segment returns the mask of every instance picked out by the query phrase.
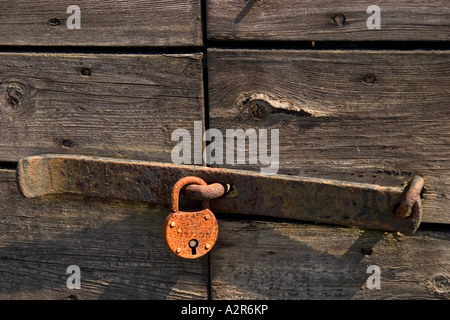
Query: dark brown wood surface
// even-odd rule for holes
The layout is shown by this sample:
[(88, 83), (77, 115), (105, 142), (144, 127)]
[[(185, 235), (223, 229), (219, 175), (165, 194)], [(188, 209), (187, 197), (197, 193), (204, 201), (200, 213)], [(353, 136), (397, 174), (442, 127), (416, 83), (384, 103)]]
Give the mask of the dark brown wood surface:
[(0, 53), (0, 161), (17, 161), (22, 157), (47, 153), (64, 153), (171, 162), (170, 154), (175, 142), (171, 142), (171, 133), (178, 128), (193, 130), (194, 121), (202, 121), (204, 117), (202, 73), (202, 54), (155, 54), (145, 55), (123, 54), (86, 54)]
[[(161, 226), (170, 209), (150, 205), (116, 201), (104, 201), (65, 196), (25, 199), (18, 193), (15, 181), (15, 172), (11, 170), (0, 170), (0, 195), (9, 201), (0, 201), (0, 276), (2, 280), (0, 291), (0, 299), (206, 299), (208, 288), (208, 257), (195, 260), (183, 260), (176, 257), (168, 250), (161, 236)], [(242, 220), (221, 215), (219, 219), (219, 240), (211, 252), (210, 263), (212, 299), (449, 299), (449, 272), (450, 251), (448, 231), (423, 228), (412, 236), (388, 232), (366, 231), (361, 229), (275, 221)], [(66, 270), (69, 265), (78, 265), (81, 270), (81, 289), (68, 289), (66, 283), (68, 276)], [(369, 289), (365, 282), (370, 275), (366, 269), (371, 265), (378, 265), (381, 271), (381, 290)]]
[[(206, 257), (195, 260), (182, 260), (169, 251), (162, 237), (162, 228), (164, 220), (169, 212), (169, 208), (142, 204), (71, 197), (48, 197), (33, 199), (25, 199), (19, 194), (15, 181), (15, 170), (0, 170), (0, 225), (0, 299), (129, 299), (206, 299), (208, 284), (208, 262)], [(81, 273), (81, 289), (68, 289), (66, 283), (69, 276), (66, 271), (70, 265), (79, 265)]]
[[(208, 53), (210, 127), (220, 129), (223, 133), (228, 128), (278, 129), (280, 138), (279, 154), (280, 162), (278, 173), (378, 184), (388, 186), (399, 186), (408, 181), (415, 175), (423, 175), (425, 182), (425, 190), (423, 202), (424, 222), (449, 223), (450, 188), (450, 112), (448, 106), (450, 95), (450, 54), (445, 51), (325, 51), (299, 50), (231, 50), (211, 49)], [(256, 98), (268, 104), (269, 108), (250, 109), (246, 103)], [(258, 166), (249, 165), (247, 160), (246, 165), (224, 165), (229, 167), (259, 170)]]
[[(202, 54), (180, 54), (124, 55), (1, 53), (0, 58), (1, 97), (0, 102), (0, 161), (14, 161), (29, 154), (58, 153), (106, 155), (114, 157), (170, 162), (171, 132), (182, 126), (191, 131), (194, 120), (203, 121)], [(70, 197), (50, 197), (26, 199), (19, 194), (15, 181), (15, 171), (4, 170), (0, 172), (0, 193), (5, 201), (0, 202), (0, 259), (0, 299), (207, 299), (208, 265), (207, 258), (191, 261), (181, 260), (169, 252), (162, 237), (162, 224), (170, 209), (141, 204)], [(81, 290), (68, 290), (66, 268), (72, 264), (81, 267)]]
[[(404, 40), (415, 41), (450, 41), (450, 8), (447, 0), (428, 2), (416, 0), (381, 0), (376, 2), (363, 0), (349, 1), (340, 0), (336, 1), (321, 0), (315, 1), (293, 0), (207, 0), (207, 35), (210, 40), (244, 40), (309, 41), (314, 40), (367, 41), (379, 40), (400, 41)], [(367, 13), (367, 8), (372, 5), (377, 5), (380, 9), (380, 29), (369, 29), (366, 22), (372, 13)], [(343, 15), (345, 20), (333, 18), (337, 15)]]
[[(202, 44), (200, 0), (168, 1), (149, 0), (129, 1), (107, 1), (81, 0), (73, 3), (65, 1), (21, 1), (1, 0), (0, 5), (0, 45), (41, 46), (186, 46), (197, 46)], [(69, 30), (67, 26), (67, 20), (72, 14), (67, 12), (68, 5), (77, 5), (81, 9), (80, 29)]]
[[(448, 51), (280, 50), (209, 49), (207, 57), (195, 52), (203, 50), (202, 22), (206, 21), (207, 38), (217, 45), (245, 46), (245, 41), (273, 41), (290, 47), (294, 41), (348, 41), (357, 46), (360, 41), (371, 41), (373, 47), (384, 41), (425, 41), (442, 42), (450, 40), (449, 4), (447, 0), (424, 3), (416, 0), (342, 1), (204, 0), (206, 16), (202, 16), (201, 0), (177, 1), (102, 1), (82, 0), (75, 3), (81, 10), (81, 30), (68, 30), (67, 1), (0, 1), (0, 92), (0, 299), (432, 299), (449, 299), (450, 149), (450, 81), (450, 56)], [(46, 153), (73, 154), (171, 162), (171, 133), (180, 127), (192, 131), (194, 121), (201, 121), (216, 129), (280, 129), (280, 173), (393, 186), (401, 186), (417, 174), (425, 178), (424, 223), (414, 235), (315, 224), (218, 214), (219, 239), (209, 255), (197, 260), (183, 260), (170, 253), (162, 237), (162, 224), (170, 208), (146, 204), (65, 196), (50, 196), (25, 200), (18, 192), (12, 167), (22, 157)], [(381, 8), (381, 30), (367, 29), (367, 6), (375, 4)], [(81, 290), (68, 290), (66, 268), (77, 264), (81, 270)], [(381, 290), (367, 288), (368, 266), (377, 264), (381, 271)], [(134, 54), (136, 48), (173, 47), (182, 54)], [(223, 165), (237, 169), (261, 170), (257, 165)], [(205, 115), (204, 83), (208, 86), (209, 115)], [(100, 54), (118, 46), (123, 54)], [(253, 99), (262, 101), (254, 110), (248, 102)], [(54, 47), (68, 53), (47, 53)], [(73, 50), (98, 53), (69, 53)], [(208, 68), (203, 79), (203, 62)]]
[[(249, 220), (237, 220), (219, 219), (220, 236), (215, 248), (211, 252), (211, 282), (213, 299), (313, 299), (317, 300), (330, 299), (383, 299), (450, 299), (450, 235), (448, 230), (421, 230), (412, 236), (378, 231), (365, 231), (360, 229), (292, 223)], [(376, 264), (380, 269), (380, 289), (367, 287), (367, 279), (374, 273), (368, 267)]]

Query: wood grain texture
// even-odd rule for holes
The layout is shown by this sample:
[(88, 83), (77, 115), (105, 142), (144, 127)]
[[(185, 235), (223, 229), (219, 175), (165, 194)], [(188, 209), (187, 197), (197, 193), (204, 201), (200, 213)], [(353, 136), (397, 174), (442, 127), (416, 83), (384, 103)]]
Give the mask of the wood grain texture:
[[(40, 0), (31, 2), (14, 0), (1, 0), (0, 5), (0, 45), (11, 45), (68, 46), (198, 46), (202, 44), (200, 0), (190, 0), (180, 1), (174, 0), (106, 1), (82, 0), (71, 3), (62, 0), (49, 2)], [(73, 13), (67, 13), (67, 9), (70, 4), (75, 4), (79, 6), (81, 13), (81, 28), (72, 30), (67, 28), (67, 20)]]
[[(450, 9), (448, 0), (442, 0), (430, 2), (403, 0), (398, 1), (390, 0), (380, 0), (376, 2), (364, 0), (350, 1), (339, 0), (335, 1), (320, 0), (316, 1), (292, 0), (207, 0), (207, 34), (209, 40), (254, 40), (301, 41), (320, 40), (361, 41), (386, 40), (400, 41), (404, 40), (445, 41), (450, 39)], [(367, 8), (372, 5), (380, 6), (381, 16), (381, 29), (368, 29), (366, 20), (372, 15), (367, 13)], [(345, 15), (345, 22), (341, 24), (335, 22), (333, 17), (339, 14)]]
[[(450, 277), (450, 233), (446, 231), (418, 231), (414, 236), (405, 236), (400, 234), (375, 231), (364, 231), (359, 229), (277, 222), (219, 219), (220, 238), (211, 254), (211, 279), (213, 299), (280, 299), (284, 300), (305, 299), (384, 299), (450, 299), (449, 281)], [(370, 265), (377, 265), (380, 269), (380, 289), (370, 289), (365, 281), (373, 274), (366, 271)]]
[(202, 73), (202, 54), (152, 54), (148, 55), (118, 54), (40, 54), (0, 53), (0, 161), (16, 161), (25, 156), (47, 153), (64, 153), (171, 162), (170, 153), (175, 143), (171, 141), (171, 133), (178, 128), (185, 128), (192, 131), (194, 121), (202, 121), (204, 117)]
[[(450, 170), (450, 110), (447, 105), (450, 98), (450, 53), (443, 51), (332, 51), (286, 50), (232, 50), (210, 49), (208, 55), (210, 128), (216, 128), (224, 132), (229, 128), (279, 129), (280, 143), (279, 149), (280, 165), (278, 173), (378, 184), (388, 186), (399, 186), (416, 175), (423, 175), (426, 188), (423, 201), (424, 222), (450, 223)], [(238, 169), (259, 170), (260, 165), (250, 165), (245, 165), (222, 165)], [(267, 106), (250, 110), (249, 102), (258, 100)]]
[[(70, 297), (80, 299), (207, 299), (207, 257), (189, 261), (181, 259), (170, 252), (162, 237), (162, 228), (164, 220), (169, 212), (168, 208), (142, 204), (113, 201), (102, 202), (98, 200), (73, 197), (48, 197), (37, 199), (25, 199), (18, 193), (15, 181), (15, 171), (7, 170), (0, 170), (0, 217), (0, 299), (66, 299)], [(81, 289), (67, 289), (66, 282), (70, 274), (66, 274), (66, 268), (71, 265), (78, 265), (81, 270)]]

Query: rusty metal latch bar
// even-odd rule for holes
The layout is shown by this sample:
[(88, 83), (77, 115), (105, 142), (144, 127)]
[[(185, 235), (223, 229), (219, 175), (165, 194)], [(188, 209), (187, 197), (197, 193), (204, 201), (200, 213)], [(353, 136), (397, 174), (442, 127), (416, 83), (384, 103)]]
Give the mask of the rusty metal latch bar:
[[(43, 155), (24, 158), (19, 161), (17, 169), (17, 181), (20, 192), (27, 198), (58, 194), (75, 194), (84, 196), (136, 201), (169, 205), (171, 201), (171, 190), (176, 181), (187, 176), (199, 177), (211, 185), (205, 186), (189, 186), (186, 191), (191, 197), (204, 200), (211, 198), (210, 209), (216, 212), (260, 215), (357, 227), (407, 233), (415, 232), (421, 222), (422, 210), (420, 195), (423, 185), (423, 179), (416, 176), (406, 188), (396, 187), (385, 187), (377, 185), (283, 175), (266, 176), (249, 171), (147, 162), (83, 156), (65, 155)], [(234, 192), (227, 196), (223, 186), (232, 186)]]

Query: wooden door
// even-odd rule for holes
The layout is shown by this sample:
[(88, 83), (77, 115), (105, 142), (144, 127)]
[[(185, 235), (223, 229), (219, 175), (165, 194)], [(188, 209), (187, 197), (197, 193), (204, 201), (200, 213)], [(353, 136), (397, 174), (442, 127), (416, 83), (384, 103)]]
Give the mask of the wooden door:
[[(449, 181), (450, 156), (449, 11), (447, 0), (424, 4), (419, 1), (313, 1), (223, 0), (155, 1), (79, 1), (81, 28), (69, 28), (74, 11), (63, 1), (0, 1), (0, 250), (0, 299), (449, 299), (450, 242)], [(413, 235), (254, 216), (247, 217), (218, 213), (219, 240), (209, 255), (196, 260), (183, 260), (168, 252), (160, 231), (170, 208), (158, 205), (61, 196), (24, 199), (17, 190), (15, 172), (18, 159), (39, 154), (74, 154), (171, 163), (172, 132), (180, 127), (193, 131), (195, 121), (200, 121), (205, 129), (278, 129), (280, 134), (280, 165), (278, 173), (393, 186), (400, 186), (417, 174), (425, 178), (423, 221), (418, 231)], [(73, 265), (81, 267), (81, 289), (67, 288), (68, 268)], [(375, 265), (381, 273), (381, 289), (373, 288), (367, 283)], [(265, 109), (250, 110), (245, 102), (254, 97), (266, 102)], [(240, 169), (260, 171), (260, 165), (220, 165)], [(380, 8), (381, 26), (376, 29), (376, 7)]]

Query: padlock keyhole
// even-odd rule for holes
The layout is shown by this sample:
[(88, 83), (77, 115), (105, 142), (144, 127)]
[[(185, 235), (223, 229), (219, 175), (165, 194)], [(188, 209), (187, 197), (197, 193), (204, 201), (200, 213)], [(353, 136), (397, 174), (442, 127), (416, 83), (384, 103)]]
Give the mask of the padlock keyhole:
[(198, 245), (198, 241), (195, 239), (193, 239), (189, 241), (189, 247), (190, 247), (192, 251), (192, 255), (196, 255), (197, 253), (196, 249)]

